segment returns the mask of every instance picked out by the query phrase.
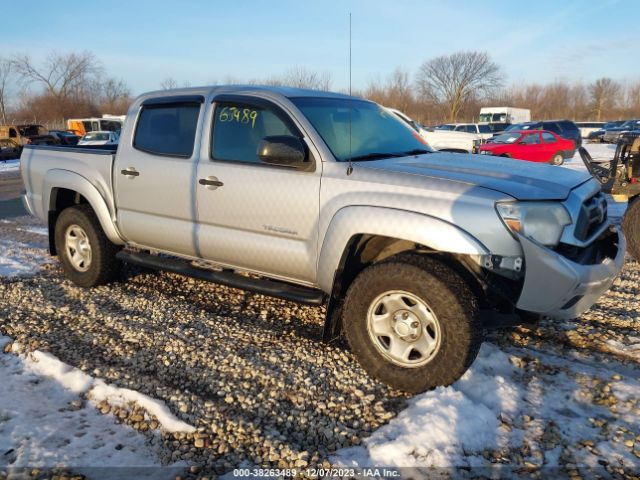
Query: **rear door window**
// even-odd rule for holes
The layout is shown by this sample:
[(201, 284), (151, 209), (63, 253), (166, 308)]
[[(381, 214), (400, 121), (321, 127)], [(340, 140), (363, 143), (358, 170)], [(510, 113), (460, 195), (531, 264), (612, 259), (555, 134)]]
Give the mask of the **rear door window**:
[(554, 143), (557, 141), (555, 136), (548, 132), (544, 132), (543, 131), (542, 136), (544, 143)]
[(520, 143), (524, 145), (535, 145), (540, 143), (540, 138), (539, 133), (529, 133), (531, 134), (526, 134), (522, 139)]
[(192, 156), (200, 108), (199, 104), (163, 104), (143, 106), (136, 128), (134, 140), (134, 148), (153, 154), (188, 158)]

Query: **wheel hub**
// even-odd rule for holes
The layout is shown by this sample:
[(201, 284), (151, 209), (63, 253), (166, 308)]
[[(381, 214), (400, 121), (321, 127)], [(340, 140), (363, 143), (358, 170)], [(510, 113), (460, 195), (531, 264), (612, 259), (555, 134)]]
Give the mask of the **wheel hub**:
[(406, 310), (398, 310), (393, 315), (393, 329), (398, 336), (406, 340), (413, 340), (417, 339), (420, 333), (420, 322), (417, 316), (411, 312)]

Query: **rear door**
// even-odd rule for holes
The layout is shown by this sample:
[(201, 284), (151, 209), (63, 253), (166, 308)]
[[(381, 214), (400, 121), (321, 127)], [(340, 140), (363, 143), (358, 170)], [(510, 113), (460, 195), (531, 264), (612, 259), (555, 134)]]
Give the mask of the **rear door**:
[(304, 140), (304, 134), (283, 107), (261, 98), (236, 95), (223, 95), (215, 98), (211, 113), (212, 131), (207, 141), (210, 148), (203, 149), (197, 172), (198, 182), (216, 182), (216, 185), (197, 184), (198, 240), (198, 252), (205, 259), (233, 267), (287, 279), (312, 283), (315, 279), (317, 252), (321, 163), (310, 154), (308, 167), (302, 168), (280, 167), (261, 163), (257, 156), (258, 145), (264, 137), (274, 135), (293, 135)]
[(534, 161), (544, 161), (541, 149), (540, 132), (526, 133), (517, 145), (518, 148), (514, 157), (525, 160)]
[(175, 97), (161, 97), (143, 102), (135, 124), (126, 126), (127, 132), (124, 138), (133, 138), (130, 144), (121, 144), (117, 154), (114, 169), (114, 189), (116, 196), (118, 226), (127, 240), (141, 246), (149, 247), (189, 256), (195, 256), (195, 199), (194, 182), (195, 168), (198, 155), (196, 132), (204, 97), (197, 95)]
[(542, 147), (546, 161), (551, 160), (553, 156), (561, 150), (562, 150), (562, 146), (560, 145), (558, 140), (552, 133), (548, 132), (543, 132), (542, 135), (543, 144)]

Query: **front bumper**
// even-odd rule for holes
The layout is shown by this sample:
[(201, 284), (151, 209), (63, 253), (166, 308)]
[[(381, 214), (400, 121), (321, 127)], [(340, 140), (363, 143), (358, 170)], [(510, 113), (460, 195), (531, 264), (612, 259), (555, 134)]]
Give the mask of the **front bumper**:
[(612, 227), (591, 246), (591, 259), (599, 259), (595, 262), (578, 263), (521, 235), (519, 239), (523, 249), (525, 260), (525, 280), (516, 307), (522, 310), (541, 314), (556, 318), (568, 319), (575, 318), (588, 309), (609, 289), (624, 264), (626, 241), (619, 227)]

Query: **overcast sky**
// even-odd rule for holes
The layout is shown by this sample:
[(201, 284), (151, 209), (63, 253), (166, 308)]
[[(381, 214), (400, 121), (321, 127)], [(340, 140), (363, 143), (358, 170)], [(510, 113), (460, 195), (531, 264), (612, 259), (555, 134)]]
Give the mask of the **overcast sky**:
[(370, 81), (383, 80), (398, 66), (414, 75), (424, 60), (461, 50), (486, 50), (503, 69), (508, 84), (524, 82), (548, 82), (557, 79), (588, 82), (606, 75), (623, 81), (640, 79), (638, 63), (640, 0), (527, 1), (523, 2), (483, 0), (423, 1), (299, 1), (267, 1), (111, 0), (107, 2), (59, 2), (55, 5), (31, 1), (28, 9), (4, 22), (0, 31), (1, 56), (25, 52), (37, 59), (52, 50), (63, 52), (91, 50), (103, 64), (109, 75), (124, 79), (135, 95), (158, 87), (167, 76), (194, 85), (221, 83), (228, 79), (247, 80), (274, 76), (297, 65), (331, 74), (333, 90), (339, 90), (348, 87), (348, 20), (352, 12), (353, 87), (364, 88)]

